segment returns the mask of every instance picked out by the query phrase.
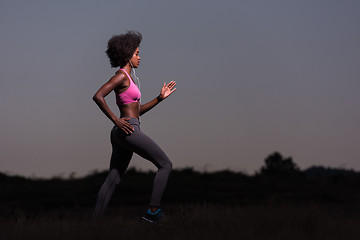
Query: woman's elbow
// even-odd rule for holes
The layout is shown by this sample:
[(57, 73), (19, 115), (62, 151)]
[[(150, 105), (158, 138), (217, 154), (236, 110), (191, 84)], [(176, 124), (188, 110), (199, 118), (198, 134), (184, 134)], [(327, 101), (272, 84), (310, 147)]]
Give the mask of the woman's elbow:
[(101, 95), (100, 97), (97, 93), (95, 94), (94, 94), (93, 98), (92, 96), (93, 101), (97, 103), (101, 100)]

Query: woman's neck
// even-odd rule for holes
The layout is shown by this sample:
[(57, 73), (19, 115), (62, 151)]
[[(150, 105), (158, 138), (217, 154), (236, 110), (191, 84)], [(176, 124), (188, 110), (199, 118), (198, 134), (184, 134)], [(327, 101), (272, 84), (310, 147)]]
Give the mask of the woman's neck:
[(129, 74), (131, 74), (131, 70), (132, 68), (128, 62), (122, 69), (123, 69)]

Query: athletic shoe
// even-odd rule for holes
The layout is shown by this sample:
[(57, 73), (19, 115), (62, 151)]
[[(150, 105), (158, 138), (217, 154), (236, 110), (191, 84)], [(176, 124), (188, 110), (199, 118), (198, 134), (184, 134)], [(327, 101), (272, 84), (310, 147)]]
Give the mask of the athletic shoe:
[(162, 211), (159, 207), (159, 209), (153, 213), (149, 208), (146, 212), (141, 218), (151, 223), (157, 224), (162, 223), (162, 222), (164, 218), (163, 213), (162, 215)]

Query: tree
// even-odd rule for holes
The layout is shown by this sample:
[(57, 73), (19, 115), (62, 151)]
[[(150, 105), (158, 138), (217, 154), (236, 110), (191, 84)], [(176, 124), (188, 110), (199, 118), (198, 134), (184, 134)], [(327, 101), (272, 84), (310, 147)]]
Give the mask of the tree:
[(261, 174), (268, 175), (286, 175), (294, 173), (298, 173), (300, 171), (296, 164), (293, 161), (291, 157), (287, 158), (283, 158), (283, 157), (280, 153), (276, 152), (274, 152), (274, 153), (268, 156), (265, 160), (265, 166), (261, 168)]

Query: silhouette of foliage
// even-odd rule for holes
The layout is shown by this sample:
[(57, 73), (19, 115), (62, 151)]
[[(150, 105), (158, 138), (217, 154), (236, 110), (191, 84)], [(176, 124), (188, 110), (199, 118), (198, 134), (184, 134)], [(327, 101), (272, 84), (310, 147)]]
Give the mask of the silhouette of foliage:
[[(252, 204), (274, 202), (305, 202), (309, 201), (339, 203), (360, 203), (360, 173), (350, 170), (319, 167), (312, 167), (301, 172), (291, 158), (284, 158), (280, 153), (276, 152), (265, 158), (265, 164), (259, 173), (253, 176), (229, 170), (223, 170), (215, 172), (197, 172), (193, 168), (173, 169), (162, 201), (167, 204), (188, 203), (229, 203)], [(102, 172), (95, 172), (83, 177), (76, 177), (70, 175), (68, 179), (64, 178), (39, 179), (10, 176), (4, 173), (0, 173), (0, 217), (5, 212), (10, 213), (8, 209), (30, 209), (35, 212), (40, 209), (79, 208), (93, 208), (99, 190), (109, 171)], [(147, 205), (151, 193), (155, 172), (142, 172), (132, 168), (127, 171), (125, 177), (115, 192), (111, 200), (111, 206), (137, 205)]]
[(274, 152), (274, 153), (268, 156), (265, 160), (265, 166), (261, 168), (261, 174), (266, 175), (287, 175), (295, 173), (300, 172), (299, 168), (297, 166), (293, 161), (291, 157), (287, 158), (283, 158), (283, 157), (280, 153), (276, 152)]

